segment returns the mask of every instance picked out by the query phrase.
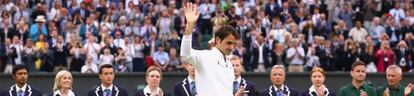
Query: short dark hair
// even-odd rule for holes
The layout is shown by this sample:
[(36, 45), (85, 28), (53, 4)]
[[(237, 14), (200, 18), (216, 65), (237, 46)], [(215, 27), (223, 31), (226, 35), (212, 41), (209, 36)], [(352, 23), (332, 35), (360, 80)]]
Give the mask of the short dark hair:
[(354, 70), (354, 68), (360, 65), (366, 66), (366, 64), (362, 61), (358, 61), (360, 60), (356, 61), (352, 64), (351, 70)]
[(105, 64), (101, 66), (99, 70), (99, 74), (103, 74), (102, 73), (103, 68), (112, 68), (114, 67), (110, 64)]
[(227, 36), (232, 35), (237, 39), (241, 38), (240, 37), (238, 33), (234, 27), (227, 25), (223, 25), (225, 26), (221, 26), (217, 31), (215, 34), (215, 38), (220, 38), (218, 39), (222, 40), (227, 37)]
[(15, 76), (18, 70), (24, 69), (27, 70), (26, 66), (19, 64), (21, 65), (15, 65), (12, 71), (13, 76)]

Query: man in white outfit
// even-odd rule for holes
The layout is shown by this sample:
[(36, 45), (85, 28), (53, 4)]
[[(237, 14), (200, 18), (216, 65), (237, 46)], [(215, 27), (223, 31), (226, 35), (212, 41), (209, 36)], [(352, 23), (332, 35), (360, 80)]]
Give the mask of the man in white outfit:
[(238, 34), (234, 28), (230, 26), (223, 26), (219, 28), (215, 34), (214, 40), (215, 46), (210, 50), (194, 50), (191, 45), (192, 39), (192, 32), (195, 26), (200, 13), (197, 11), (199, 10), (196, 4), (187, 3), (184, 9), (186, 16), (187, 23), (181, 45), (181, 55), (184, 59), (195, 67), (196, 73), (195, 83), (196, 87), (197, 96), (234, 96), (232, 95), (240, 96), (244, 89), (241, 85), (240, 89), (233, 95), (233, 82), (235, 79), (232, 65), (229, 58), (226, 57), (231, 53), (235, 46), (239, 38)]

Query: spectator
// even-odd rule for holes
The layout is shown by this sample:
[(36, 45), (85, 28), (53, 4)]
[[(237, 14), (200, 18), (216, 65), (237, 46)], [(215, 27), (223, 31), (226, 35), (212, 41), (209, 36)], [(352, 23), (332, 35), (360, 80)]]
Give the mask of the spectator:
[(47, 36), (48, 34), (48, 30), (47, 30), (45, 22), (46, 22), (44, 15), (41, 15), (37, 16), (35, 20), (38, 23), (36, 23), (32, 25), (31, 24), (30, 31), (30, 38), (32, 38), (34, 42), (37, 42), (38, 40), (38, 35), (42, 34)]
[(27, 66), (28, 71), (27, 69), (27, 71), (31, 72), (35, 72), (37, 71), (36, 68), (35, 64), (36, 60), (36, 53), (37, 55), (36, 50), (37, 50), (34, 45), (33, 41), (31, 39), (27, 39), (26, 42), (26, 44), (23, 49), (23, 61), (25, 61), (24, 65)]
[(374, 42), (374, 45), (377, 45), (379, 42), (379, 38), (380, 38), (383, 33), (384, 35), (386, 31), (385, 30), (384, 26), (382, 25), (380, 25), (380, 18), (378, 17), (374, 17), (372, 23), (372, 24), (368, 29), (369, 33), (372, 38)]
[(83, 46), (83, 51), (84, 49), (87, 56), (91, 56), (93, 58), (93, 62), (96, 64), (100, 64), (98, 62), (98, 56), (100, 47), (101, 49), (100, 45), (95, 42), (95, 37), (93, 36), (89, 36), (87, 41)]
[(395, 22), (398, 26), (399, 24), (400, 26), (400, 20), (403, 20), (406, 16), (406, 15), (403, 9), (401, 8), (400, 7), (400, 3), (396, 3), (394, 6), (394, 9), (393, 7), (390, 11), (389, 9), (389, 13), (393, 18), (394, 16)]
[(23, 59), (22, 61), (23, 55), (22, 57), (23, 49), (23, 44), (19, 41), (19, 37), (17, 36), (13, 36), (12, 45), (11, 43), (10, 47), (13, 48), (16, 54), (15, 60), (14, 58), (13, 61), (16, 66), (17, 65), (23, 64)]
[(265, 39), (261, 36), (259, 36), (256, 38), (257, 42), (254, 42), (252, 52), (253, 59), (252, 63), (252, 67), (254, 70), (254, 72), (265, 72), (267, 68), (271, 67), (270, 66), (270, 63), (268, 57), (269, 59), (269, 52), (267, 43), (265, 43)]
[(80, 72), (83, 73), (98, 73), (98, 66), (97, 65), (99, 64), (95, 64), (92, 62), (92, 58), (91, 57), (87, 57), (85, 63), (85, 65), (83, 65)]
[(320, 46), (318, 46), (316, 50), (316, 55), (317, 53), (320, 59), (321, 67), (321, 68), (327, 71), (333, 71), (335, 70), (334, 66), (335, 68), (335, 64), (336, 56), (339, 55), (334, 53), (335, 51), (333, 46), (332, 45), (331, 41), (327, 40), (323, 42), (321, 42)]
[(410, 56), (412, 56), (412, 54), (409, 49), (405, 41), (399, 41), (399, 42), (396, 47), (395, 52), (394, 50), (396, 57), (396, 63), (394, 63), (401, 67), (402, 71), (405, 72), (409, 71), (411, 69), (409, 65), (409, 64), (411, 60), (409, 60)]
[(139, 29), (141, 29), (140, 32), (141, 32), (140, 35), (145, 41), (149, 41), (150, 39), (151, 34), (153, 33), (157, 34), (157, 31), (156, 27), (153, 26), (151, 22), (151, 19), (148, 17), (145, 18), (144, 16), (144, 25)]
[(98, 30), (97, 26), (94, 25), (92, 19), (93, 18), (86, 18), (86, 23), (81, 25), (79, 32), (79, 34), (82, 38), (86, 38), (85, 34), (88, 32), (91, 32), (94, 36), (98, 36)]
[(125, 53), (123, 49), (122, 51), (122, 48), (117, 48), (117, 53), (115, 59), (114, 58), (115, 63), (114, 63), (116, 71), (121, 73), (124, 72), (130, 72), (132, 69), (132, 58)]
[(168, 40), (167, 43), (168, 41), (167, 45), (168, 43), (170, 48), (174, 48), (179, 49), (181, 44), (181, 38), (177, 32), (175, 31), (173, 31), (170, 36), (169, 36), (167, 40)]
[[(2, 20), (1, 23), (2, 27), (0, 29), (1, 33), (0, 31), (0, 38), (1, 42), (4, 42), (5, 39), (12, 39), (16, 32), (15, 31), (13, 27), (11, 26), (10, 25), (11, 22), (8, 20)], [(9, 17), (9, 15), (6, 15), (1, 17), (6, 17), (2, 19), (10, 18)]]
[(306, 71), (311, 71), (312, 69), (316, 67), (320, 67), (321, 66), (320, 62), (320, 58), (315, 54), (317, 53), (316, 48), (312, 47), (308, 49), (308, 52), (306, 56)]
[[(201, 0), (201, 4), (199, 6), (200, 17), (201, 17), (199, 22), (200, 26), (199, 24), (200, 32), (203, 34), (211, 34), (209, 35), (213, 34), (210, 32), (213, 32), (212, 27), (213, 27), (211, 23), (211, 19), (213, 14), (216, 10), (216, 5), (215, 5), (208, 1), (210, 0)], [(240, 13), (239, 15), (241, 15)]]
[(351, 29), (353, 25), (353, 21), (352, 20), (356, 17), (354, 16), (355, 14), (353, 11), (351, 6), (347, 4), (345, 4), (342, 8), (338, 15), (339, 19), (343, 20), (345, 22), (346, 30), (350, 30)]
[[(170, 36), (173, 29), (172, 30), (173, 26), (173, 22), (171, 16), (166, 12), (168, 11), (163, 11), (160, 13), (160, 17), (157, 22), (156, 25), (159, 30), (158, 36), (157, 36), (160, 41), (165, 41), (163, 42), (167, 41), (168, 37)], [(158, 0), (160, 1), (162, 0)]]
[(38, 52), (38, 57), (41, 61), (40, 67), (40, 71), (47, 72), (52, 72), (55, 66), (54, 63), (54, 61), (56, 57), (55, 58), (55, 53), (49, 46), (49, 44), (45, 44), (43, 45), (44, 49), (45, 50), (40, 50), (40, 52)]
[(159, 45), (157, 51), (154, 53), (153, 58), (154, 61), (156, 66), (160, 68), (164, 71), (168, 69), (166, 68), (171, 65), (169, 65), (170, 58), (169, 60), (169, 55), (168, 53), (164, 51), (165, 46), (163, 45)]
[(362, 25), (361, 21), (356, 21), (355, 26), (356, 27), (353, 27), (350, 31), (348, 35), (351, 39), (352, 38), (353, 41), (360, 43), (365, 42), (365, 39), (364, 39), (368, 34), (368, 33), (365, 28), (362, 27)]
[(400, 31), (399, 27), (397, 26), (395, 22), (397, 21), (395, 19), (391, 18), (390, 20), (389, 18), (388, 24), (389, 24), (387, 28), (386, 26), (386, 33), (388, 36), (390, 40), (389, 40), (391, 44), (391, 46), (393, 46), (397, 44), (400, 39), (401, 41), (403, 37), (401, 37), (405, 35), (404, 33), (403, 35)]
[(278, 43), (273, 45), (275, 46), (272, 49), (271, 58), (272, 58), (271, 62), (272, 60), (272, 64), (270, 64), (271, 66), (278, 65), (288, 66), (287, 58), (286, 53), (287, 51), (284, 49), (282, 44)]
[(29, 38), (28, 27), (28, 26), (25, 21), (21, 20), (16, 24), (16, 33), (15, 35), (19, 37), (20, 40), (18, 41), (24, 44), (26, 44), (26, 40)]
[(395, 59), (395, 54), (390, 47), (389, 42), (387, 41), (383, 41), (381, 44), (381, 48), (376, 52), (375, 57), (377, 61), (377, 68), (378, 72), (384, 72), (386, 67), (387, 68), (390, 65), (395, 64), (396, 60)]
[(92, 13), (88, 10), (87, 11), (87, 7), (86, 2), (81, 2), (80, 4), (80, 8), (76, 9), (74, 12), (75, 14), (78, 13), (80, 14), (82, 20), (83, 18), (83, 20), (88, 17), (90, 17), (88, 16)]
[(72, 57), (71, 63), (70, 66), (70, 71), (75, 71), (80, 72), (81, 70), (81, 66), (83, 66), (85, 61), (84, 62), (85, 57), (89, 56), (87, 55), (85, 55), (85, 51), (80, 42), (78, 39), (72, 38), (73, 41), (71, 43), (70, 53)]
[(99, 59), (100, 63), (99, 64), (100, 66), (104, 64), (113, 64), (113, 63), (115, 59), (115, 57), (113, 56), (108, 48), (105, 48), (103, 53), (104, 54), (100, 55)]
[(133, 65), (133, 72), (143, 72), (145, 69), (144, 52), (145, 48), (144, 41), (140, 36), (135, 36), (134, 41), (135, 42), (131, 45), (132, 47), (132, 52), (133, 50), (132, 55), (133, 53), (132, 57), (133, 61), (132, 59)]
[(303, 65), (305, 60), (304, 56), (305, 58), (305, 53), (303, 48), (299, 46), (299, 44), (297, 43), (299, 43), (298, 39), (293, 39), (292, 42), (292, 47), (287, 50), (287, 55), (288, 63), (289, 63), (288, 67), (289, 72), (301, 72), (305, 71), (303, 69)]
[(315, 41), (313, 37), (318, 35), (318, 36), (322, 35), (318, 32), (320, 31), (315, 27), (313, 22), (309, 20), (307, 20), (306, 23), (303, 28), (302, 33), (303, 33), (305, 38), (303, 39), (308, 42), (307, 43), (307, 44), (311, 44)]
[(58, 36), (57, 39), (55, 46), (54, 45), (53, 50), (55, 53), (54, 55), (55, 59), (54, 63), (55, 65), (55, 71), (66, 70), (68, 66), (67, 65), (67, 57), (69, 52), (67, 51), (69, 51), (64, 41), (63, 36)]
[(4, 68), (4, 73), (11, 73), (14, 65), (15, 65), (15, 59), (17, 58), (17, 54), (15, 50), (17, 50), (13, 47), (11, 47), (11, 40), (9, 39), (5, 39), (4, 45), (6, 50), (4, 51), (6, 54), (4, 58), (3, 59), (4, 63), (5, 62), (2, 66), (4, 66), (1, 68)]
[(114, 47), (118, 48), (122, 48), (126, 47), (125, 44), (126, 46), (125, 41), (122, 37), (122, 35), (121, 30), (115, 30), (115, 37), (114, 35), (115, 39), (114, 37), (113, 43)]
[(177, 49), (175, 48), (170, 48), (169, 51), (169, 59), (168, 64), (169, 64), (166, 70), (168, 71), (166, 72), (171, 72), (175, 71), (181, 67), (183, 65), (181, 65), (182, 63), (180, 57), (178, 57), (177, 53)]

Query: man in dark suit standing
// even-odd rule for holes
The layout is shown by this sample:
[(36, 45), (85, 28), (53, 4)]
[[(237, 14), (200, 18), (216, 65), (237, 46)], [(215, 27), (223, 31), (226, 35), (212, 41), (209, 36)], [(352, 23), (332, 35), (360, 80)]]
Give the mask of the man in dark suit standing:
[(174, 87), (174, 96), (195, 96), (197, 94), (195, 84), (195, 70), (193, 65), (191, 64), (185, 64), (185, 67), (188, 73), (187, 79), (186, 77), (183, 81), (176, 83), (176, 85)]
[(268, 4), (265, 5), (265, 14), (269, 16), (271, 17), (269, 18), (272, 18), (278, 16), (278, 10), (281, 6), (278, 5), (275, 1), (276, 0), (270, 0)]
[(253, 58), (252, 64), (252, 68), (253, 68), (255, 72), (262, 72), (267, 71), (259, 68), (258, 67), (259, 65), (263, 65), (265, 67), (264, 69), (268, 68), (269, 66), (270, 68), (269, 63), (269, 58), (268, 60), (269, 54), (268, 45), (265, 41), (265, 38), (261, 37), (263, 36), (258, 36), (257, 38), (256, 36), (256, 41), (258, 41), (253, 44), (252, 52)]
[(105, 64), (100, 67), (99, 73), (99, 77), (101, 81), (101, 85), (98, 86), (90, 90), (89, 89), (88, 96), (128, 96), (127, 91), (124, 89), (114, 85), (113, 82), (113, 81), (115, 78), (115, 73), (112, 65), (110, 64)]
[(285, 79), (286, 75), (285, 73), (285, 69), (283, 65), (275, 65), (274, 67), (273, 65), (270, 75), (270, 77), (272, 84), (269, 88), (267, 88), (260, 93), (260, 96), (299, 96), (299, 94), (295, 89), (291, 88), (284, 84)]
[[(9, 20), (4, 20), (0, 23), (4, 26), (1, 28), (0, 29), (0, 42), (4, 42), (6, 38), (7, 39), (12, 39), (12, 38), (15, 34), (15, 33), (14, 29), (10, 26), (10, 24)], [(6, 16), (7, 18), (7, 15)]]
[[(86, 2), (81, 2), (80, 6), (81, 7), (74, 12), (75, 13), (79, 13), (82, 18), (83, 21), (85, 21), (88, 16), (89, 18), (90, 12), (91, 11), (87, 10)], [(73, 17), (75, 17), (74, 15)]]
[(11, 87), (6, 89), (1, 92), (0, 91), (0, 96), (42, 96), (42, 93), (38, 90), (34, 88), (28, 84), (27, 83), (28, 76), (28, 72), (27, 68), (23, 65), (17, 65), (13, 67), (12, 74), (14, 81), (15, 79), (16, 84), (11, 86)]
[[(241, 77), (241, 75), (244, 71), (243, 68), (244, 68), (242, 63), (240, 57), (236, 56), (232, 56), (234, 57), (231, 57), (230, 61), (232, 64), (234, 71), (235, 77), (235, 81), (233, 83), (233, 94), (234, 92), (235, 96), (241, 96), (239, 95), (235, 95), (237, 94), (252, 96), (256, 96), (259, 94), (256, 91), (256, 85), (251, 82), (246, 80), (246, 79)], [(240, 93), (237, 93), (238, 92)]]

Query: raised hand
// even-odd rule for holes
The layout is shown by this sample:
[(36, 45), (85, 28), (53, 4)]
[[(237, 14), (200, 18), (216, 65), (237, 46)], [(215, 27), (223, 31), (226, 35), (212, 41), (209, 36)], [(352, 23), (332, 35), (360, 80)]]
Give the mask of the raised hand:
[(187, 3), (184, 8), (186, 20), (187, 20), (187, 24), (192, 23), (194, 23), (192, 24), (196, 23), (199, 17), (199, 9), (197, 5), (198, 4)]
[(184, 8), (185, 14), (185, 15), (187, 23), (185, 30), (185, 33), (183, 34), (187, 35), (191, 35), (198, 19), (200, 13), (199, 12), (198, 6), (195, 4), (189, 3), (188, 2)]
[(404, 92), (404, 96), (407, 96), (412, 92), (413, 88), (413, 84), (411, 83), (409, 83), (405, 88)]

